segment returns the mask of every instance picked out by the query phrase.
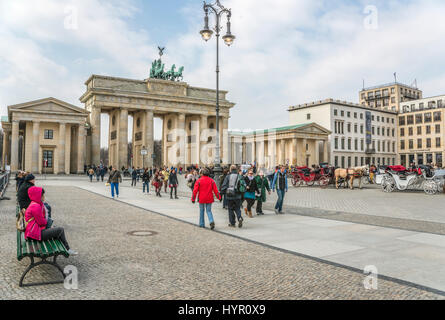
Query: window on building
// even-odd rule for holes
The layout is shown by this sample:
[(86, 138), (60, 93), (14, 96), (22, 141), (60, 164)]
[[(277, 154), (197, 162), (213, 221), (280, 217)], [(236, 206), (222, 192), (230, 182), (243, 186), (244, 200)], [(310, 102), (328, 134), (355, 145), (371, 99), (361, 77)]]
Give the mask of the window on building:
[(441, 133), (441, 125), (436, 125), (435, 128), (435, 133), (437, 134)]
[(354, 126), (354, 133), (358, 133), (358, 126), (356, 123)]
[(335, 148), (337, 151), (338, 147), (338, 138), (337, 137), (334, 139), (335, 143)]
[(377, 116), (377, 122), (380, 122), (380, 116)]
[(386, 142), (382, 141), (382, 152), (385, 152), (385, 143)]
[(424, 108), (424, 103), (419, 103), (419, 110), (423, 110)]
[(348, 167), (351, 167), (352, 165), (352, 159), (349, 155), (348, 160)]
[(409, 149), (413, 149), (414, 147), (414, 142), (411, 138), (409, 141)]
[(427, 138), (426, 141), (426, 146), (427, 148), (431, 148), (431, 138)]
[(442, 108), (443, 106), (443, 100), (438, 100), (437, 102), (437, 106), (438, 108)]
[(426, 126), (426, 134), (431, 134), (431, 126), (427, 125), (429, 126)]
[(408, 130), (408, 134), (409, 136), (413, 136), (413, 127), (409, 127)]
[(347, 112), (347, 117), (350, 118), (351, 116), (351, 112)]
[(311, 113), (307, 114), (307, 120), (310, 120), (311, 118), (311, 114), (309, 114)]
[(358, 157), (355, 157), (355, 165), (357, 168), (358, 164)]
[(346, 139), (342, 138), (341, 143), (341, 149), (344, 150), (345, 150), (345, 140)]
[(364, 140), (361, 140), (361, 151), (364, 151)]
[(377, 142), (377, 151), (380, 152), (380, 149), (381, 143), (379, 139)]
[(341, 113), (341, 117), (344, 117), (344, 111), (342, 109)]
[(350, 133), (351, 133), (351, 123), (348, 123), (347, 126), (347, 132)]
[(405, 136), (405, 128), (401, 128), (400, 131), (400, 136), (403, 137)]
[(417, 148), (420, 149), (422, 148), (422, 139), (418, 139), (417, 142)]
[(356, 111), (354, 114), (354, 117), (356, 120), (358, 115)]
[(442, 138), (438, 137), (436, 139), (436, 148), (440, 148), (441, 146), (441, 139)]
[(372, 127), (372, 135), (376, 134), (375, 133), (375, 127)]
[(414, 117), (413, 115), (409, 115), (408, 117), (407, 115), (407, 124), (409, 125), (414, 124)]
[(422, 119), (423, 121), (423, 117), (422, 114), (416, 114), (416, 124), (421, 124), (423, 123)]
[(405, 125), (406, 124), (405, 120), (406, 120), (405, 116), (401, 116), (400, 118), (399, 116), (399, 125)]
[(392, 137), (395, 137), (395, 129), (392, 129)]
[(392, 145), (392, 152), (395, 153), (395, 142), (393, 142)]
[(348, 150), (351, 150), (352, 148), (352, 140), (350, 139), (348, 139)]
[(360, 114), (360, 119), (363, 119), (363, 113)]
[(364, 127), (362, 124), (360, 127), (360, 133), (363, 134), (364, 132)]
[(380, 135), (380, 127), (377, 127), (377, 135)]
[(422, 128), (423, 127), (419, 126), (417, 128), (417, 135), (421, 135), (422, 133)]
[(400, 148), (401, 150), (405, 150), (405, 142), (406, 141), (402, 140), (400, 142)]
[(333, 157), (335, 158), (335, 167), (338, 167), (338, 156)]
[(395, 88), (393, 88), (395, 87), (391, 88), (391, 94), (395, 94)]
[(429, 111), (428, 113), (425, 113), (424, 116), (424, 121), (425, 123), (429, 123), (432, 122), (432, 115)]
[(337, 116), (338, 114), (338, 113), (337, 109), (334, 109), (334, 116)]
[(44, 139), (52, 140), (53, 138), (53, 130), (49, 129), (45, 129), (44, 132)]
[(441, 121), (441, 112), (434, 112), (433, 118), (434, 116), (434, 122)]
[(358, 151), (358, 139), (355, 139), (354, 144), (354, 148), (355, 146), (354, 150), (357, 151)]

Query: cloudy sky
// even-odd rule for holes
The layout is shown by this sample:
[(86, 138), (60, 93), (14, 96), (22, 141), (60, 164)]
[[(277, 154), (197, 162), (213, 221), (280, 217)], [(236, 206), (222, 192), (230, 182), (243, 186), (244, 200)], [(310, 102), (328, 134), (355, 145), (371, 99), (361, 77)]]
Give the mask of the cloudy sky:
[[(399, 81), (410, 85), (416, 79), (425, 96), (445, 94), (445, 18), (445, 1), (435, 0), (222, 0), (222, 4), (233, 10), (232, 31), (237, 37), (235, 44), (230, 48), (223, 46), (221, 50), (221, 87), (229, 91), (229, 99), (237, 104), (232, 113), (230, 128), (258, 129), (288, 125), (287, 106), (330, 97), (356, 102), (364, 78), (366, 86), (394, 81), (393, 73), (397, 72)], [(185, 81), (194, 86), (215, 88), (215, 41), (206, 43), (200, 39), (199, 31), (203, 24), (202, 0), (0, 0), (0, 113), (5, 116), (7, 105), (52, 96), (80, 106), (79, 98), (85, 90), (84, 83), (92, 73), (138, 79), (147, 79), (152, 60), (157, 58), (157, 45), (167, 47), (163, 60), (168, 64), (185, 65)]]

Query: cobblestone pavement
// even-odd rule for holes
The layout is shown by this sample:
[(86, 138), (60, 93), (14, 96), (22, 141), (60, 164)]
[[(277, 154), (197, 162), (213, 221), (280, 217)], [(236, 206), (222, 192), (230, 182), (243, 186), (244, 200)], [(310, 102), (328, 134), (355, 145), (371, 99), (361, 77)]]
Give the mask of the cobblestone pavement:
[[(61, 285), (51, 285), (42, 287), (18, 288), (18, 281), (21, 274), (26, 267), (27, 261), (18, 262), (16, 258), (15, 201), (1, 201), (0, 206), (0, 299), (7, 299), (443, 299), (444, 296), (396, 282), (379, 279), (378, 290), (372, 291), (365, 290), (363, 285), (364, 275), (348, 269), (283, 252), (225, 235), (202, 229), (84, 191), (74, 187), (45, 186), (47, 199), (51, 204), (56, 225), (65, 227), (68, 239), (72, 247), (80, 252), (78, 256), (60, 260), (63, 266), (71, 264), (79, 269), (79, 289), (68, 291)], [(45, 266), (32, 271), (28, 280), (35, 281), (60, 276)], [(134, 237), (126, 233), (137, 230), (153, 230), (159, 234), (149, 237)], [(7, 194), (14, 200), (11, 186)]]

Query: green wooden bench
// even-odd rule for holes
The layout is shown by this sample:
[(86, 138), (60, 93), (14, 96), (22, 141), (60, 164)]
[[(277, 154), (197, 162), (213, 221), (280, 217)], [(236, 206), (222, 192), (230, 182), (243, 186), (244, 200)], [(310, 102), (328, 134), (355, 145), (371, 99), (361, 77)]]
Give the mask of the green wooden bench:
[[(69, 257), (67, 250), (61, 241), (53, 239), (45, 241), (38, 241), (30, 239), (25, 240), (24, 233), (17, 230), (17, 259), (20, 261), (27, 257), (30, 258), (30, 264), (24, 272), (21, 277), (19, 284), (20, 287), (25, 287), (41, 285), (64, 283), (65, 275), (62, 268), (57, 264), (57, 258), (61, 255), (67, 258)], [(38, 266), (47, 264), (54, 266), (59, 270), (63, 277), (63, 280), (55, 281), (24, 284), (23, 282), (25, 277), (29, 271)], [(41, 260), (35, 263), (35, 258), (39, 258)], [(47, 260), (52, 258), (52, 262)], [(20, 209), (18, 208), (17, 215)]]

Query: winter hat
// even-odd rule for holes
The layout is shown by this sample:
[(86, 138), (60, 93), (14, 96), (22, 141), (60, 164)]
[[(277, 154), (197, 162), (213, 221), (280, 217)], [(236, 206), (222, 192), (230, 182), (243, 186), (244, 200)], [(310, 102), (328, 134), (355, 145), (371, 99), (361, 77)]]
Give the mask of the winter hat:
[(27, 182), (33, 180), (35, 180), (35, 176), (33, 174), (29, 174), (25, 177), (25, 181)]

